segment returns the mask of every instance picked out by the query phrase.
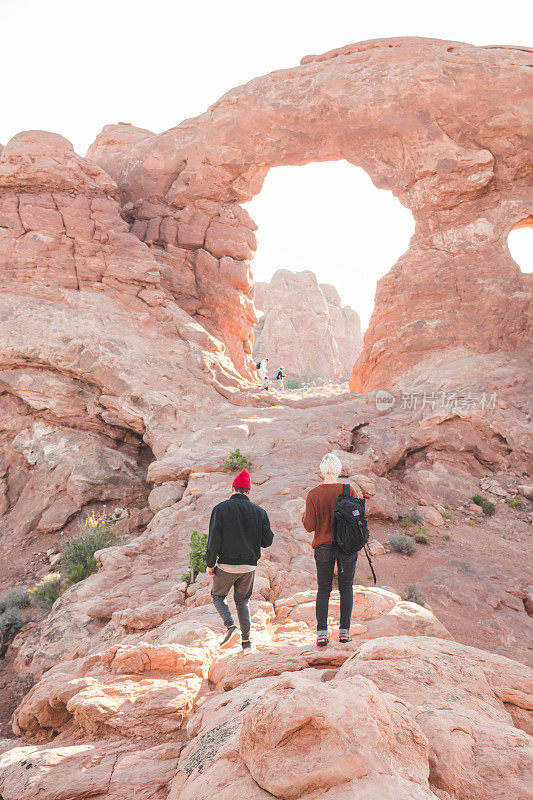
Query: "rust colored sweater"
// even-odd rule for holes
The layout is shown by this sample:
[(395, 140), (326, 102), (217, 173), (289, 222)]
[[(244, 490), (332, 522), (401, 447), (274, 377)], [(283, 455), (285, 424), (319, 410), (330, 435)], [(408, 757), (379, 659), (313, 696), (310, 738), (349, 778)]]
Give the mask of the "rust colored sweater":
[[(332, 541), (333, 517), (338, 498), (342, 491), (342, 483), (327, 484), (323, 483), (310, 490), (306, 500), (306, 508), (302, 520), (305, 529), (309, 532), (314, 532), (312, 544), (313, 548)], [(357, 495), (353, 487), (350, 487), (350, 495), (355, 498)]]

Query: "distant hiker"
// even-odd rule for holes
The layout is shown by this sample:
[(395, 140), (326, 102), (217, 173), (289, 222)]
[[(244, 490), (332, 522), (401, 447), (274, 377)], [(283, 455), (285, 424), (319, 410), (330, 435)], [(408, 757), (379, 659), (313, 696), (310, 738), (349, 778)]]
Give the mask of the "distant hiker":
[[(366, 517), (364, 517), (364, 500), (349, 500), (357, 497), (354, 489), (347, 484), (343, 485), (337, 481), (342, 468), (339, 458), (331, 453), (327, 453), (323, 458), (320, 465), (320, 470), (324, 478), (323, 483), (310, 490), (307, 496), (305, 507), (302, 511), (302, 522), (307, 532), (315, 532), (312, 543), (317, 573), (318, 590), (316, 598), (317, 646), (324, 646), (328, 644), (328, 617), (329, 601), (333, 580), (335, 563), (338, 569), (338, 585), (340, 597), (340, 617), (339, 642), (346, 643), (351, 641), (350, 626), (353, 603), (353, 584), (358, 551), (363, 546), (359, 540), (353, 546), (349, 542), (344, 552), (334, 540), (334, 515), (340, 499), (348, 502), (348, 506), (354, 506), (349, 515), (355, 514), (348, 524), (349, 526), (361, 515), (366, 528)], [(368, 538), (367, 528), (365, 543)]]
[(225, 599), (232, 588), (240, 626), (242, 650), (244, 655), (251, 653), (249, 600), (252, 594), (256, 567), (262, 548), (270, 547), (274, 539), (267, 513), (263, 508), (251, 502), (248, 496), (251, 488), (250, 475), (244, 468), (234, 480), (232, 486), (232, 496), (214, 507), (211, 514), (206, 556), (207, 573), (213, 580), (211, 595), (215, 606), (228, 630), (219, 646), (228, 649), (239, 639), (239, 633)]
[(284, 377), (285, 379), (284, 365), (280, 366), (275, 376), (277, 384), (277, 389), (282, 392), (284, 391)]
[(269, 376), (265, 375), (262, 382), (262, 388), (267, 391), (271, 391), (271, 380)]
[(265, 358), (256, 363), (256, 368), (258, 371), (259, 381), (261, 385), (264, 389), (263, 383), (264, 385), (264, 380), (267, 375), (268, 371), (268, 364), (269, 358)]

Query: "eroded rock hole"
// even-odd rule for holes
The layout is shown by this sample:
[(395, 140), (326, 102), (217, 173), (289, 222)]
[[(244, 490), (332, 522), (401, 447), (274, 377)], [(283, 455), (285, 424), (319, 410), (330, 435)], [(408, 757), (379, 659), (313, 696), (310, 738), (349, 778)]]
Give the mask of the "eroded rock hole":
[(530, 216), (520, 221), (510, 232), (508, 238), (508, 247), (511, 255), (520, 268), (523, 273), (529, 273), (533, 272), (533, 215)]
[[(415, 226), (411, 214), (390, 192), (377, 190), (364, 170), (344, 160), (313, 163), (298, 167), (275, 167), (268, 173), (261, 193), (245, 206), (257, 225), (258, 248), (252, 264), (256, 288), (256, 306), (261, 317), (254, 333), (254, 360), (269, 356), (271, 372), (283, 364), (288, 376), (305, 381), (320, 379), (339, 381), (347, 379), (363, 347), (363, 335), (373, 310), (376, 282), (385, 275), (407, 247)], [(387, 236), (383, 236), (384, 219), (387, 224)]]

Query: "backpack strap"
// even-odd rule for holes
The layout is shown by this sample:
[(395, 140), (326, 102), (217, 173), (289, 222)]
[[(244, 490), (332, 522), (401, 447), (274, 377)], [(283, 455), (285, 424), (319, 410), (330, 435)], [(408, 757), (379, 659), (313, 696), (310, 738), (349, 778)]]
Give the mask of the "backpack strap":
[(343, 486), (343, 492), (342, 494), (343, 498), (349, 498), (350, 496), (350, 484), (348, 483), (344, 483)]

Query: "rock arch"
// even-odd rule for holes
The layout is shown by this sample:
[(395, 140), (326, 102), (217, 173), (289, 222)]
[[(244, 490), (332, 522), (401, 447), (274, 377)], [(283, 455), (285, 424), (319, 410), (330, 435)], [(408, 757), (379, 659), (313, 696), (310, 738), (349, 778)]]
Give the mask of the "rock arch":
[[(531, 213), (531, 117), (526, 110), (532, 51), (518, 48), (482, 47), (431, 39), (403, 38), (363, 42), (302, 59), (300, 66), (260, 77), (227, 93), (203, 114), (157, 136), (143, 135), (134, 147), (125, 147), (118, 181), (124, 211), (135, 233), (150, 246), (167, 269), (168, 285), (180, 305), (225, 342), (240, 373), (249, 375), (254, 291), (249, 262), (255, 251), (254, 223), (240, 205), (259, 191), (270, 167), (342, 159), (364, 168), (378, 187), (389, 189), (413, 212), (417, 227), (409, 249), (378, 284), (376, 306), (351, 383), (353, 390), (365, 390), (390, 384), (435, 351), (478, 352), (520, 348), (525, 342), (531, 304), (531, 281), (519, 271), (508, 253), (505, 240), (511, 227)], [(93, 157), (104, 164), (106, 143), (100, 143)]]

